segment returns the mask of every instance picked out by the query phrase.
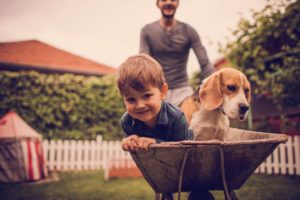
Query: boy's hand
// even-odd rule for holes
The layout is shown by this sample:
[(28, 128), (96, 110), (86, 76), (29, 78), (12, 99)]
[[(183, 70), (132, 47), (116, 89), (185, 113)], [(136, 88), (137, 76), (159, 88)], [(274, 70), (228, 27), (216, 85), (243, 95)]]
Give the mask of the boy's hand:
[(149, 145), (157, 143), (156, 142), (156, 140), (152, 138), (144, 137), (139, 137), (138, 144), (138, 148), (141, 149), (148, 149), (149, 147)]
[(132, 135), (130, 136), (129, 136), (123, 139), (121, 143), (122, 149), (125, 151), (134, 151), (138, 150), (138, 145), (139, 137), (136, 135)]

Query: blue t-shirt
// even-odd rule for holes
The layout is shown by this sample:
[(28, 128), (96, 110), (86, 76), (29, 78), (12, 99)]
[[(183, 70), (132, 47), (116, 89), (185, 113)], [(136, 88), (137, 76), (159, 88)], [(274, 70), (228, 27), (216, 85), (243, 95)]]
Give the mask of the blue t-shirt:
[(163, 101), (161, 107), (155, 127), (151, 129), (145, 125), (142, 121), (132, 118), (127, 112), (122, 116), (121, 121), (121, 125), (123, 130), (126, 136), (135, 134), (141, 137), (147, 137), (156, 139), (157, 143), (164, 141), (177, 141), (188, 140), (193, 139), (192, 131), (188, 129), (188, 127), (184, 113), (177, 108), (172, 105), (168, 103)]

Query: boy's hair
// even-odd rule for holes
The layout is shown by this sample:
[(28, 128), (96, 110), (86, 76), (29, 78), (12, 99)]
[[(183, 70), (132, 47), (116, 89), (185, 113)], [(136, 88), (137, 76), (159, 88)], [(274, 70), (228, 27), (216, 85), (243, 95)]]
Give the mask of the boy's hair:
[(138, 54), (128, 58), (119, 68), (117, 74), (117, 85), (121, 95), (127, 94), (130, 88), (140, 91), (149, 88), (150, 86), (155, 87), (161, 90), (165, 81), (165, 80), (161, 66), (155, 59), (148, 55), (144, 54)]

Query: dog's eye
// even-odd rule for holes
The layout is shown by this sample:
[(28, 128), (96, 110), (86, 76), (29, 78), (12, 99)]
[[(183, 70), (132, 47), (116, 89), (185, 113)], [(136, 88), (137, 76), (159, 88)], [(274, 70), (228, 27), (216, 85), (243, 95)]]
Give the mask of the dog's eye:
[(228, 90), (232, 91), (236, 91), (236, 86), (232, 85), (228, 85), (227, 88)]
[(249, 93), (249, 89), (247, 87), (244, 91), (246, 94)]

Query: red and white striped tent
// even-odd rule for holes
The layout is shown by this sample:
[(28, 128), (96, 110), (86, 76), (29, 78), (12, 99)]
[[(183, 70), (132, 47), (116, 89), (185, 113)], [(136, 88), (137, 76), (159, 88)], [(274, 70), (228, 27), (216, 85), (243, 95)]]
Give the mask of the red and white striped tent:
[(43, 152), (41, 136), (22, 119), (17, 113), (13, 112), (8, 112), (4, 117), (0, 119), (0, 182), (15, 182), (34, 181), (42, 179), (47, 176), (47, 172), (46, 165)]

